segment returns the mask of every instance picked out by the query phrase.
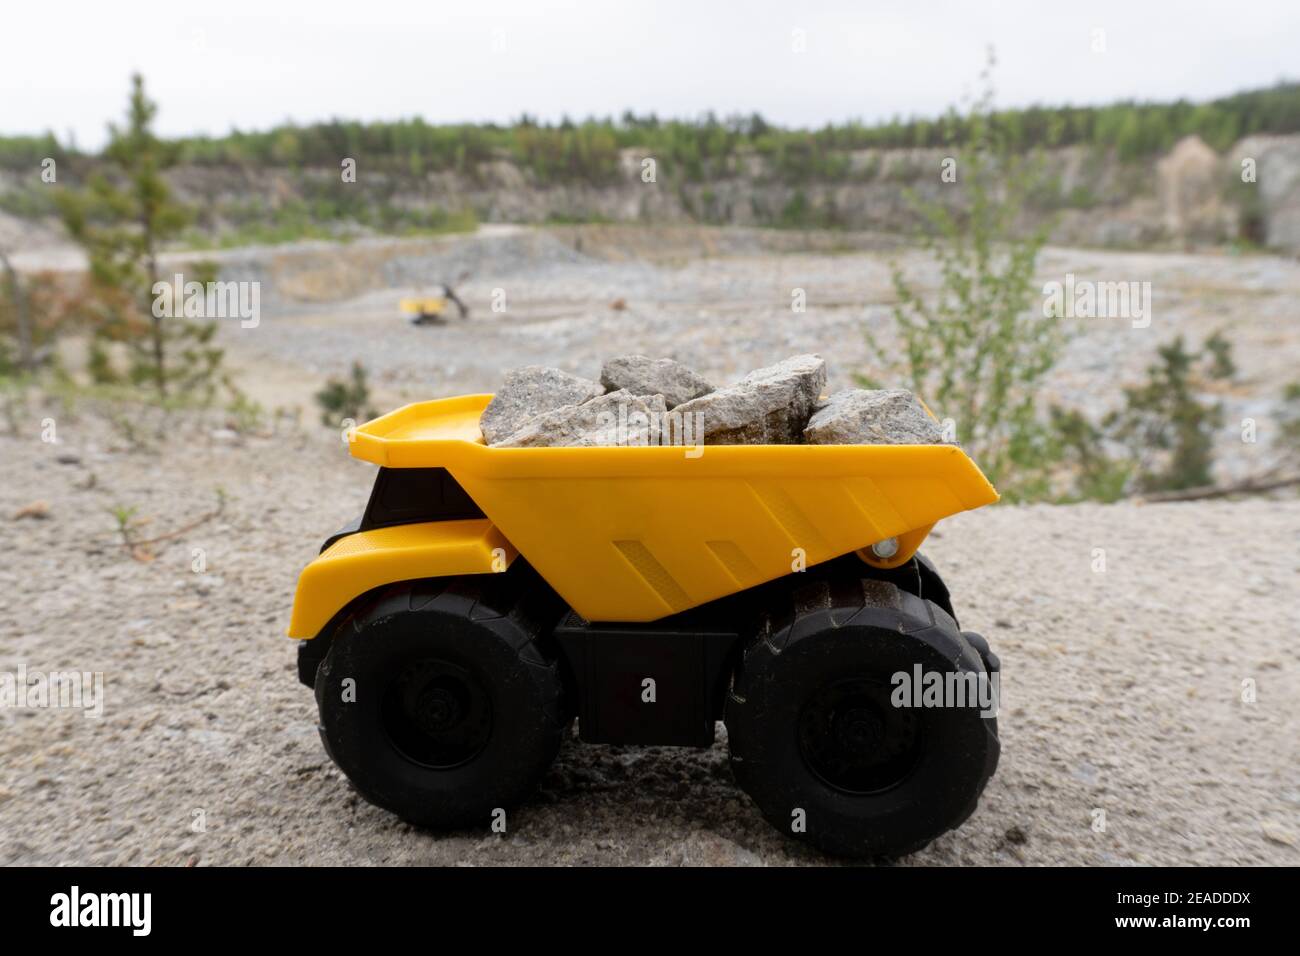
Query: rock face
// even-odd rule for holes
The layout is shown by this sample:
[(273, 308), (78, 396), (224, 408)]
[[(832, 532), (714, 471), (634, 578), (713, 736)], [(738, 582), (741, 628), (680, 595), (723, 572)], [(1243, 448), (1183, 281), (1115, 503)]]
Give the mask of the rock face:
[(496, 444), (511, 436), (532, 418), (565, 406), (579, 405), (603, 394), (605, 389), (598, 383), (553, 368), (541, 366), (525, 366), (509, 372), (503, 385), (480, 417), (480, 426), (487, 444)]
[(1300, 249), (1300, 135), (1275, 136), (1257, 135), (1241, 140), (1234, 149), (1230, 159), (1230, 169), (1239, 177), (1244, 170), (1243, 161), (1250, 160), (1254, 168), (1255, 182), (1234, 187), (1240, 191), (1258, 190), (1251, 222), (1245, 223), (1241, 233), (1270, 247), (1294, 252)]
[(607, 360), (602, 368), (600, 382), (611, 391), (625, 389), (635, 395), (662, 395), (668, 409), (712, 392), (714, 387), (690, 368), (668, 358), (652, 359), (644, 355), (632, 354)]
[(1222, 178), (1223, 163), (1216, 152), (1195, 135), (1182, 138), (1168, 154), (1157, 162), (1157, 183), (1164, 228), (1168, 236), (1188, 241), (1213, 241), (1232, 230), (1232, 217), (1221, 199), (1222, 190), (1216, 186)]
[(802, 435), (809, 444), (935, 444), (944, 442), (941, 427), (924, 409), (911, 392), (899, 389), (875, 390), (854, 389), (837, 393), (812, 415)]
[(493, 445), (497, 447), (559, 447), (624, 445), (639, 446), (650, 444), (652, 431), (658, 427), (667, 409), (662, 395), (634, 396), (625, 389), (604, 394), (580, 404), (568, 404), (531, 418), (518, 431)]
[(801, 443), (803, 431), (826, 383), (825, 361), (819, 356), (809, 354), (797, 356), (750, 373), (738, 382), (677, 406), (678, 413), (698, 415), (704, 444), (778, 444)]

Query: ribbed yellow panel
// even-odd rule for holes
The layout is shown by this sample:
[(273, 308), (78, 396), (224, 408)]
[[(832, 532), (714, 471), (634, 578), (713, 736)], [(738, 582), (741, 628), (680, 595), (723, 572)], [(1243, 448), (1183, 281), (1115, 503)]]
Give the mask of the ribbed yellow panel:
[(582, 616), (599, 621), (650, 621), (790, 573), (798, 561), (810, 566), (894, 536), (900, 539), (900, 552), (884, 564), (894, 566), (910, 559), (933, 523), (949, 515), (997, 501), (997, 493), (962, 449), (948, 445), (705, 446), (698, 455), (679, 447), (491, 448), (484, 446), (477, 420), (491, 395), (474, 395), (409, 405), (355, 429), (352, 455), (388, 467), (446, 467), (504, 536)]

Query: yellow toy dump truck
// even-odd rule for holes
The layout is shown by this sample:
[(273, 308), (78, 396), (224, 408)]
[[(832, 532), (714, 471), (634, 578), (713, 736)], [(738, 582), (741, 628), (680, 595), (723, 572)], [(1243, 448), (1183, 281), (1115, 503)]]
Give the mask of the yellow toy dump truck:
[(329, 538), (299, 579), (289, 634), (299, 640), (299, 678), (316, 692), (323, 743), (365, 798), (415, 824), (438, 827), (479, 826), (532, 793), (576, 716), (584, 742), (708, 747), (723, 719), (735, 776), (771, 824), (831, 854), (892, 857), (918, 848), (968, 818), (998, 762), (996, 707), (973, 688), (996, 684), (999, 663), (981, 636), (959, 630), (946, 587), (917, 549), (938, 519), (996, 501), (996, 492), (964, 451), (952, 445), (820, 445), (497, 448), (484, 445), (478, 419), (492, 395), (473, 395), (409, 405), (354, 429), (351, 454), (380, 466), (364, 516)]

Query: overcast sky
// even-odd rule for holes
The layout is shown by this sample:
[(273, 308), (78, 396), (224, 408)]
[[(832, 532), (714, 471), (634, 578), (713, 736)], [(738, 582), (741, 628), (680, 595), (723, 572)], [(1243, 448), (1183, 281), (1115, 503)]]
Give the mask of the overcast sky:
[(369, 0), (99, 2), (42, 3), (7, 0), (0, 30), (0, 133), (53, 131), (85, 148), (103, 144), (105, 123), (123, 112), (129, 73), (140, 69), (160, 106), (159, 129), (168, 134), (264, 128), (287, 119), (304, 122), (334, 117), (384, 119), (420, 115), (431, 122), (509, 120), (524, 112), (550, 119), (621, 113), (625, 108), (671, 116), (757, 111), (783, 125), (808, 127), (853, 118), (876, 120), (899, 114), (937, 115), (972, 87), (988, 44), (995, 45), (1000, 62), (995, 81), (1000, 105), (1103, 103), (1117, 99), (1206, 99), (1300, 75), (1300, 0), (1253, 0), (1231, 3), (1190, 0), (967, 0), (908, 0), (783, 3), (763, 0), (608, 0), (604, 2)]

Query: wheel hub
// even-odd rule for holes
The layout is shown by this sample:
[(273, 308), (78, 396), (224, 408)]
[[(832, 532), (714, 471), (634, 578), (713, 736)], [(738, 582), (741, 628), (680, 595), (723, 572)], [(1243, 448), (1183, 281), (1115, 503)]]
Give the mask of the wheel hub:
[(827, 785), (849, 794), (864, 794), (884, 791), (903, 781), (915, 766), (921, 753), (920, 724), (914, 711), (891, 706), (889, 686), (869, 679), (852, 679), (827, 686), (810, 695), (802, 710), (798, 724), (799, 746), (806, 765)]
[(463, 718), (463, 708), (452, 690), (440, 687), (428, 690), (421, 695), (417, 710), (417, 722), (426, 733), (435, 734), (444, 732), (455, 726)]
[(848, 752), (860, 755), (866, 755), (881, 744), (884, 734), (884, 726), (877, 716), (865, 707), (855, 707), (845, 712), (837, 714), (834, 719), (834, 731), (839, 746)]
[(464, 764), (478, 755), (487, 744), (492, 732), (492, 713), (490, 700), (481, 682), (465, 668), (441, 659), (429, 659), (414, 663), (401, 672), (385, 693), (383, 703), (383, 727), (396, 748), (411, 761), (434, 769), (447, 769)]

